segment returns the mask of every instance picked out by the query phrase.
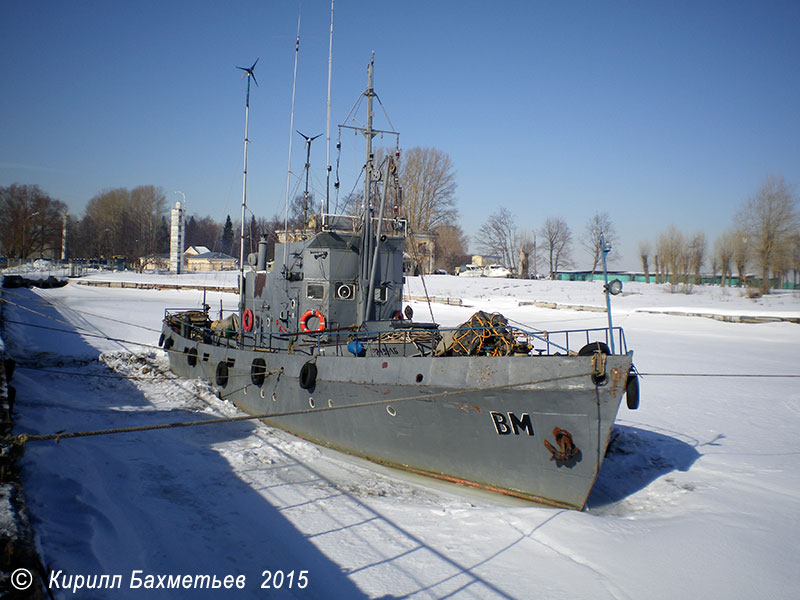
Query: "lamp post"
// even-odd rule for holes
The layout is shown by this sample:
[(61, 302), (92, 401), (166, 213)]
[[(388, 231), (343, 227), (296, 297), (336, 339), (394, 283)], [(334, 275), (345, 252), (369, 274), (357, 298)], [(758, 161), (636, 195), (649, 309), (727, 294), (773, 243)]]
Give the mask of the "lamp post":
[(619, 280), (615, 280), (610, 284), (608, 280), (607, 261), (607, 256), (612, 248), (611, 244), (606, 242), (603, 232), (600, 235), (600, 245), (602, 254), (604, 277), (604, 291), (606, 298), (606, 303), (608, 322), (609, 339), (611, 354), (615, 353), (614, 333), (613, 328), (611, 308), (610, 296), (618, 294), (621, 290), (621, 284)]
[(62, 264), (66, 261), (66, 248), (67, 232), (68, 212), (64, 212), (62, 216), (62, 235), (61, 256), (61, 260)]

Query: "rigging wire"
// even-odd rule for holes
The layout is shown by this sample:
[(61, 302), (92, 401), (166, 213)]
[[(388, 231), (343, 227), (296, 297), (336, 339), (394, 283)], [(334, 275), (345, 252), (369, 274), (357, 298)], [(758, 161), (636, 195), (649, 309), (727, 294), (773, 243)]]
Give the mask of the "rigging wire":
[[(89, 316), (106, 320), (122, 324), (136, 327), (157, 333), (162, 330), (156, 329), (141, 325), (137, 325), (126, 321), (86, 311), (81, 311), (71, 308), (64, 308), (77, 314)], [(0, 296), (0, 300), (8, 303), (18, 308), (32, 312), (40, 316), (60, 322), (66, 325), (80, 327), (67, 321), (58, 319), (54, 317), (40, 313), (34, 310), (19, 304), (14, 303)], [(24, 297), (21, 294), (5, 291), (9, 294), (20, 298)], [(47, 306), (53, 306), (51, 302), (47, 302)], [(45, 300), (43, 295), (38, 297)]]

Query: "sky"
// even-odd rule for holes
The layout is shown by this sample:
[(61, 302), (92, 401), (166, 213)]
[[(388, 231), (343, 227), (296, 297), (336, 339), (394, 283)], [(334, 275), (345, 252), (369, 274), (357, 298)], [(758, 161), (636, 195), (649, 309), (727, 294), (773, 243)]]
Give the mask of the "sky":
[[(590, 266), (578, 240), (592, 214), (607, 211), (617, 230), (614, 267), (638, 269), (638, 245), (674, 224), (687, 234), (704, 231), (710, 243), (732, 225), (735, 212), (772, 172), (796, 187), (800, 182), (800, 43), (800, 2), (437, 2), (371, 3), (338, 1), (335, 6), (332, 73), (331, 158), (335, 170), (337, 131), (366, 85), (366, 66), (375, 51), (375, 89), (390, 121), (376, 108), (376, 127), (399, 131), (401, 148), (434, 147), (450, 155), (455, 169), (460, 224), (477, 251), (476, 233), (492, 212), (503, 206), (513, 214), (520, 231), (537, 231), (548, 217), (565, 218), (576, 237), (572, 254), (578, 269)], [(242, 194), (245, 83), (236, 67), (257, 63), (258, 86), (251, 89), (248, 160), (248, 207), (258, 218), (282, 214), (286, 197), (290, 131), (323, 136), (312, 144), (312, 181), (318, 199), (325, 194), (326, 108), (330, 5), (327, 1), (154, 2), (32, 2), (0, 1), (0, 185), (36, 184), (81, 217), (88, 201), (104, 189), (159, 185), (171, 203), (185, 196), (189, 214), (239, 218)], [(341, 195), (355, 188), (364, 141), (349, 131), (342, 134)], [(293, 194), (305, 163), (302, 138), (294, 132), (289, 192)], [(294, 124), (290, 126), (297, 15), (301, 16)], [(377, 144), (394, 145), (387, 136)]]

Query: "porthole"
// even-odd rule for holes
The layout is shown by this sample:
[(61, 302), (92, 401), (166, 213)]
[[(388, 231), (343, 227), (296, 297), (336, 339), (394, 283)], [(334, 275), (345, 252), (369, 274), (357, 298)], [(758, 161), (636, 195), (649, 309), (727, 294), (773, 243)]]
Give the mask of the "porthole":
[(309, 397), (308, 403), (311, 409), (315, 408), (315, 400), (312, 398), (314, 397)]
[(187, 353), (187, 362), (190, 367), (196, 367), (198, 358), (198, 353), (196, 348), (190, 348)]
[(386, 410), (386, 411), (390, 416), (395, 417), (397, 414), (396, 410), (390, 405), (387, 405)]

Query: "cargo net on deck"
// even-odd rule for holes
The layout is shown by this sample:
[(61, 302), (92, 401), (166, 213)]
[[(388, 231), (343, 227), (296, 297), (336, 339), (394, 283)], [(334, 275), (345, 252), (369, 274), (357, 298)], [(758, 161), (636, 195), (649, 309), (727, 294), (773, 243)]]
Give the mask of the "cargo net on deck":
[(508, 320), (502, 315), (498, 313), (489, 314), (483, 311), (478, 311), (469, 320), (452, 330), (441, 331), (442, 336), (434, 355), (441, 356), (495, 356), (526, 355), (531, 352), (531, 345), (525, 340), (517, 339), (512, 328), (508, 324)]

